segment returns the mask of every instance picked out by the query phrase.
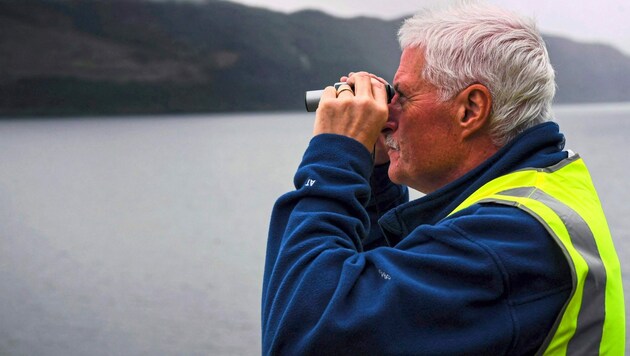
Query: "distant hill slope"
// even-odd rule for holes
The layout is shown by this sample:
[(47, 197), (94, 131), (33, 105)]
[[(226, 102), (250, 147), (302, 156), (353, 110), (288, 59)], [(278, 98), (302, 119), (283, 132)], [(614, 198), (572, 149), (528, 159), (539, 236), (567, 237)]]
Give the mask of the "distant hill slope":
[[(315, 11), (302, 11), (289, 15), (218, 0), (210, 0), (203, 4), (114, 0), (105, 2), (86, 0), (0, 0), (0, 116), (40, 115), (68, 115), (285, 110), (302, 110), (304, 90), (320, 88), (336, 81), (339, 76), (353, 70), (366, 70), (390, 79), (395, 72), (400, 54), (395, 34), (402, 20), (388, 21), (370, 18), (340, 19)], [(557, 37), (546, 37), (558, 80), (557, 102), (630, 101), (630, 58), (610, 46), (580, 43)]]

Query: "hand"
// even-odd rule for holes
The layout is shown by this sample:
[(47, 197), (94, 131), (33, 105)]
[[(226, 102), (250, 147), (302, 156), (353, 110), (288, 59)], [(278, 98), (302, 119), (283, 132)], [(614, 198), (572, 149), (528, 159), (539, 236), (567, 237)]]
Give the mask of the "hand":
[(375, 79), (384, 84), (388, 84), (388, 82), (382, 78), (371, 73), (365, 72), (366, 71), (363, 71), (359, 72), (352, 72), (347, 75), (349, 76), (343, 76), (340, 78), (340, 82), (346, 82), (353, 87), (355, 79), (355, 76), (367, 75), (371, 78)]
[(377, 77), (364, 72), (351, 74), (346, 81), (354, 86), (354, 90), (342, 90), (344, 86), (340, 87), (338, 92), (334, 87), (328, 87), (324, 89), (316, 114), (314, 130), (314, 135), (329, 133), (343, 135), (361, 142), (371, 153), (387, 120), (388, 115), (387, 94), (383, 82)]
[[(387, 152), (387, 148), (384, 142), (384, 137), (380, 134), (374, 148), (374, 164), (379, 165), (384, 164), (389, 162), (389, 156)], [(340, 82), (346, 82), (350, 85), (354, 85), (355, 75), (366, 75), (371, 78), (375, 79), (384, 84), (388, 84), (388, 82), (382, 78), (371, 73), (362, 71), (357, 73), (353, 72), (349, 73), (348, 76), (343, 76), (340, 78)]]

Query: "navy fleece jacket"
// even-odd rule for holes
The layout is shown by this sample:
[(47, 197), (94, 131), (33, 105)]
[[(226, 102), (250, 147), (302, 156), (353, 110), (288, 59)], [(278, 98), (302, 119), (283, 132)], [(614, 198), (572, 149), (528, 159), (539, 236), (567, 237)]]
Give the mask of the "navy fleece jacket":
[(338, 354), (357, 355), (408, 354), (435, 355), (517, 355), (534, 353), (542, 343), (570, 293), (571, 277), (567, 262), (551, 237), (535, 219), (517, 208), (493, 204), (476, 204), (447, 218), (448, 213), (480, 186), (492, 179), (521, 168), (553, 165), (568, 155), (562, 151), (564, 139), (555, 123), (545, 123), (529, 129), (481, 165), (456, 181), (415, 201), (405, 203), (407, 190), (390, 182), (386, 176), (386, 166), (373, 169), (369, 152), (358, 142), (338, 135), (319, 135), (312, 139), (295, 176), (295, 191), (285, 194), (276, 202), (271, 219), (262, 294), (262, 354), (285, 355)]

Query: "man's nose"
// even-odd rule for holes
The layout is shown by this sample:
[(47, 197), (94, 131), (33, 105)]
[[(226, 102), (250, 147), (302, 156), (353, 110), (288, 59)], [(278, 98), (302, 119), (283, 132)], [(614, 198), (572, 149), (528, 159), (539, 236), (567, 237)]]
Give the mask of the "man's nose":
[(399, 105), (396, 104), (395, 101), (391, 101), (393, 102), (388, 105), (388, 112), (389, 110), (388, 119), (385, 125), (384, 130), (389, 130), (387, 129), (394, 131), (397, 129), (398, 123), (398, 119), (400, 115), (400, 109)]

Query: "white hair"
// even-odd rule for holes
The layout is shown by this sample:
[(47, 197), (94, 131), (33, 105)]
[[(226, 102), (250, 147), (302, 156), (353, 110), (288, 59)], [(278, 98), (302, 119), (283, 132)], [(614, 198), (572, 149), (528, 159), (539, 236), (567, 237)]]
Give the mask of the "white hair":
[(424, 79), (438, 88), (441, 100), (446, 101), (452, 99), (462, 90), (473, 83), (482, 84), (489, 89), (493, 101), (490, 118), (493, 141), (499, 146), (504, 145), (525, 129), (552, 119), (551, 106), (556, 88), (554, 71), (551, 65), (545, 44), (533, 20), (525, 19), (505, 10), (481, 4), (464, 3), (457, 6), (439, 10), (426, 10), (405, 21), (399, 31), (398, 36), (401, 48), (415, 47), (424, 50), (425, 66), (421, 74)]

